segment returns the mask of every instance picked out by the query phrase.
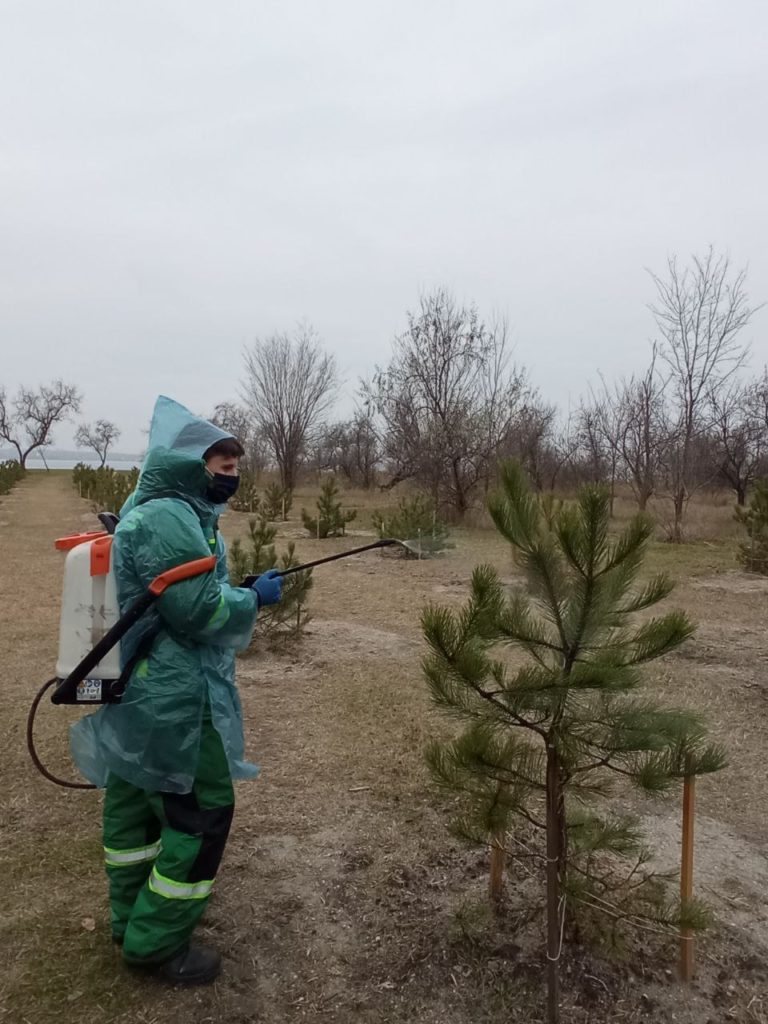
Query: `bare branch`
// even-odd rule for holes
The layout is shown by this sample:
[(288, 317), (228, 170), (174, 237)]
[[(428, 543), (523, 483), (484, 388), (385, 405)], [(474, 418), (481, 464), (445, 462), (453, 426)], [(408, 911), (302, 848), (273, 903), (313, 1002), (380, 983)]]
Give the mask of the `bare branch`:
[(228, 401), (219, 403), (209, 419), (218, 426), (230, 432), (243, 446), (245, 453), (241, 461), (242, 469), (257, 475), (265, 469), (269, 461), (268, 447), (256, 424), (254, 417), (249, 413), (246, 407), (235, 402)]
[(300, 325), (292, 338), (285, 334), (277, 334), (263, 341), (257, 341), (245, 354), (246, 379), (243, 384), (243, 398), (251, 410), (256, 423), (271, 449), (280, 471), (283, 488), (293, 489), (300, 459), (312, 437), (312, 432), (333, 401), (338, 383), (338, 375), (334, 358), (323, 352), (317, 335), (309, 325)]
[(379, 421), (384, 459), (392, 485), (409, 477), (417, 480), (460, 517), (469, 509), (479, 485), (487, 487), (501, 448), (510, 433), (528, 388), (523, 371), (512, 364), (507, 325), (503, 320), (489, 326), (482, 322), (475, 306), (461, 307), (446, 290), (440, 289), (421, 300), (419, 312), (408, 314), (408, 329), (394, 341), (393, 357), (387, 367), (376, 371), (372, 381), (363, 384), (363, 393)]
[(674, 255), (668, 259), (666, 277), (650, 274), (656, 287), (657, 301), (651, 307), (661, 338), (660, 355), (669, 368), (672, 405), (666, 466), (674, 509), (673, 540), (681, 542), (685, 510), (695, 484), (694, 477), (696, 442), (706, 430), (707, 397), (718, 393), (744, 364), (749, 349), (739, 336), (757, 310), (750, 306), (745, 288), (746, 270), (733, 271), (727, 256), (717, 256), (711, 246), (703, 257), (694, 256), (690, 265), (681, 269)]
[(11, 410), (4, 390), (0, 391), (0, 439), (7, 441), (16, 449), (20, 463), (24, 467), (31, 452), (52, 443), (53, 426), (80, 410), (81, 397), (75, 386), (67, 384), (60, 380), (55, 380), (49, 385), (41, 385), (37, 390), (21, 387), (13, 401)]
[(75, 435), (75, 442), (78, 447), (91, 448), (95, 451), (100, 460), (101, 468), (105, 465), (109, 448), (119, 439), (121, 432), (115, 423), (100, 418), (93, 426), (89, 424), (81, 424), (78, 428)]

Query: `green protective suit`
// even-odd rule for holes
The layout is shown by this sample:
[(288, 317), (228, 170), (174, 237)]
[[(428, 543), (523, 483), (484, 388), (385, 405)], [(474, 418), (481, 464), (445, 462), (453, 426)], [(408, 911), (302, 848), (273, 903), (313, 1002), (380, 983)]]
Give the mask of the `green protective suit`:
[(95, 785), (105, 787), (109, 772), (144, 790), (183, 793), (193, 790), (204, 719), (210, 720), (220, 737), (233, 779), (257, 776), (258, 767), (245, 761), (241, 706), (235, 684), (235, 652), (249, 643), (257, 615), (257, 598), (254, 592), (229, 585), (225, 545), (216, 527), (221, 507), (213, 505), (205, 496), (208, 479), (201, 454), (214, 443), (232, 435), (195, 416), (172, 400), (161, 396), (157, 401), (150, 431), (149, 446), (135, 493), (126, 502), (114, 537), (113, 554), (119, 602), (124, 611), (162, 571), (216, 553), (217, 570), (171, 585), (122, 642), (122, 658), (125, 665), (145, 643), (147, 635), (160, 629), (147, 654), (136, 664), (121, 704), (106, 705), (71, 728), (71, 753), (82, 774)]
[(160, 397), (155, 408), (148, 451), (137, 489), (124, 505), (112, 548), (119, 603), (124, 611), (164, 570), (216, 553), (216, 570), (170, 586), (122, 642), (122, 664), (135, 663), (121, 704), (105, 706), (72, 727), (71, 746), (76, 763), (89, 780), (107, 789), (104, 804), (104, 858), (109, 881), (111, 930), (128, 963), (144, 965), (160, 964), (184, 949), (208, 902), (235, 811), (232, 778), (253, 777), (259, 768), (244, 761), (241, 707), (234, 682), (236, 649), (249, 643), (258, 609), (255, 593), (229, 585), (225, 546), (216, 528), (220, 510), (205, 497), (208, 478), (201, 455), (216, 441), (232, 436), (195, 416), (172, 400)]

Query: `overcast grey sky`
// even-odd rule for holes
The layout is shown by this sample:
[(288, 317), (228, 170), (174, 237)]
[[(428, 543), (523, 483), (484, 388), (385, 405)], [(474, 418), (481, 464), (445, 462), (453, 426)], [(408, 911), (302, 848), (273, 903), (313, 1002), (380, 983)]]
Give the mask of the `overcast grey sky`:
[[(761, 2), (474, 0), (470, 2), (273, 2), (218, 0), (0, 0), (0, 382), (12, 389), (60, 376), (78, 383), (85, 395), (84, 418), (111, 417), (123, 428), (122, 450), (138, 450), (155, 396), (162, 391), (202, 412), (236, 393), (243, 344), (307, 318), (336, 355), (352, 392), (358, 377), (386, 358), (391, 340), (424, 290), (443, 284), (485, 312), (508, 314), (518, 354), (545, 395), (563, 404), (575, 400), (599, 370), (611, 376), (640, 367), (654, 326), (646, 307), (653, 290), (644, 268), (662, 269), (670, 251), (686, 256), (711, 244), (750, 266), (748, 289), (755, 303), (768, 298), (768, 109), (768, 4)], [(763, 309), (749, 330), (755, 367), (768, 360), (768, 316)], [(61, 427), (55, 442), (67, 447), (73, 431)]]

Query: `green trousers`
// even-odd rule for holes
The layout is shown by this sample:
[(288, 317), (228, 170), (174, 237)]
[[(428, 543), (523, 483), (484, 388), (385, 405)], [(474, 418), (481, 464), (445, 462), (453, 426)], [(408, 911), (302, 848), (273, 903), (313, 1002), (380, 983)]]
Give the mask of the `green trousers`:
[(228, 836), (234, 809), (234, 794), (227, 761), (219, 735), (209, 720), (203, 724), (199, 762), (192, 792), (184, 795), (141, 790), (111, 773), (107, 782), (104, 809), (104, 852), (109, 885), (112, 935), (123, 943), (123, 958), (132, 963), (161, 963), (185, 947), (205, 908)]

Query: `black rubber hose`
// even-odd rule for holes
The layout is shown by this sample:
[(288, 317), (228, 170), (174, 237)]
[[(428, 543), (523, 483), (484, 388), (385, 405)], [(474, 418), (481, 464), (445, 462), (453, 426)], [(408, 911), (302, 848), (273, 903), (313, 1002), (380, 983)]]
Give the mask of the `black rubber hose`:
[(26, 734), (27, 746), (31, 759), (38, 770), (45, 778), (61, 787), (82, 790), (89, 790), (98, 788), (92, 784), (67, 781), (59, 778), (51, 773), (42, 763), (36, 750), (34, 740), (34, 723), (39, 705), (43, 697), (48, 690), (59, 682), (58, 678), (54, 678), (47, 681), (38, 692), (31, 706), (27, 720)]

